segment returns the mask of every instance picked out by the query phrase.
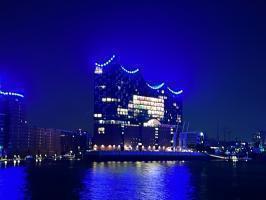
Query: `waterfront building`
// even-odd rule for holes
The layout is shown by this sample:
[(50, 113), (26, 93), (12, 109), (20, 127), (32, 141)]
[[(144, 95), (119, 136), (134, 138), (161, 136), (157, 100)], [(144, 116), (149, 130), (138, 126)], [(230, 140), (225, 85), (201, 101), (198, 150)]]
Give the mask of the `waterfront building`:
[(61, 134), (60, 138), (61, 142), (61, 154), (65, 154), (71, 152), (78, 154), (82, 153), (89, 149), (90, 149), (91, 143), (91, 137), (89, 133), (88, 132), (81, 129), (76, 130), (78, 131), (62, 131)]
[(10, 156), (26, 152), (28, 148), (28, 140), (27, 142), (28, 137), (27, 124), (26, 118), (25, 109), (24, 95), (16, 92), (3, 90), (3, 88), (0, 88), (0, 156), (10, 155)]
[(130, 69), (120, 64), (117, 60), (114, 54), (110, 59), (103, 63), (95, 63), (94, 80), (94, 125), (93, 146), (94, 150), (173, 150), (177, 145), (177, 136), (181, 129), (182, 125), (182, 90), (175, 90), (171, 88), (164, 83), (154, 85), (146, 82), (138, 68), (134, 69)]
[(60, 154), (61, 151), (60, 140), (61, 131), (57, 129), (46, 128), (30, 127), (29, 130), (30, 146), (30, 150), (29, 154), (34, 155), (40, 154), (43, 155), (49, 155)]
[(179, 147), (182, 149), (194, 149), (200, 146), (203, 146), (204, 144), (204, 136), (203, 132), (181, 132), (179, 135)]
[(30, 148), (29, 154), (32, 155), (44, 155), (51, 156), (56, 155), (54, 154), (61, 155), (66, 154), (70, 152), (74, 153), (78, 153), (86, 151), (89, 147), (88, 146), (90, 142), (90, 137), (88, 136), (88, 132), (84, 131), (80, 129), (76, 131), (69, 131), (57, 129), (47, 128), (30, 127), (29, 130), (30, 146), (29, 144)]

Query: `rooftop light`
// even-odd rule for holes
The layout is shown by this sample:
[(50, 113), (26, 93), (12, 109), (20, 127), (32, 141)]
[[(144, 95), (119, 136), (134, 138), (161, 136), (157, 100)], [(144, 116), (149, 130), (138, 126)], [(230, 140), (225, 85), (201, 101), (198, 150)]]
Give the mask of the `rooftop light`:
[(138, 68), (134, 70), (129, 70), (125, 69), (121, 64), (121, 68), (124, 69), (122, 70), (130, 74), (134, 74), (138, 72), (140, 70)]
[(95, 65), (99, 67), (103, 67), (109, 64), (113, 61), (116, 56), (114, 54), (110, 59), (103, 63), (97, 63), (96, 61)]
[(153, 86), (147, 83), (146, 82), (147, 86), (148, 86), (152, 89), (156, 89), (155, 90), (159, 89), (163, 87), (165, 83), (164, 82), (158, 85), (155, 85)]
[(0, 95), (13, 96), (15, 96), (22, 97), (23, 99), (24, 95), (18, 93), (10, 92), (4, 92), (0, 90)]
[(183, 93), (183, 90), (175, 91), (168, 87), (166, 88), (172, 93), (176, 95), (180, 95), (179, 94)]

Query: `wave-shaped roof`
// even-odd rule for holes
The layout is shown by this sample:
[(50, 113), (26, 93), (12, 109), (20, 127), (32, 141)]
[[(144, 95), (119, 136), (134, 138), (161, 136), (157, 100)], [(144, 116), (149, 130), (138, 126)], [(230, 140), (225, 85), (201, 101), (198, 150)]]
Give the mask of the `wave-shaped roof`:
[[(104, 67), (108, 65), (113, 62), (116, 57), (116, 55), (112, 55), (112, 57), (111, 57), (106, 61), (102, 63), (100, 63), (96, 62), (95, 65), (97, 67)], [(165, 85), (165, 83), (163, 82), (161, 83), (156, 85), (152, 85), (148, 83), (146, 83), (148, 87), (154, 90), (158, 90), (164, 87)], [(125, 66), (120, 65), (121, 69), (125, 72), (129, 74), (135, 74), (140, 71), (139, 68), (137, 68), (134, 70), (129, 70), (124, 67)], [(175, 95), (179, 95), (183, 93), (183, 92), (182, 88), (181, 90), (174, 90), (167, 86), (168, 87), (166, 87), (168, 91)]]

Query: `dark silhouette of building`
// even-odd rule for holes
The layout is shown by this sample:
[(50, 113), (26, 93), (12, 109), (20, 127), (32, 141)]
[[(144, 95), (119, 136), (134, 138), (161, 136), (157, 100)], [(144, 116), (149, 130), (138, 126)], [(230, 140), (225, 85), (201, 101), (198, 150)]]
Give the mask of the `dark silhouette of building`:
[(27, 151), (28, 145), (28, 137), (27, 124), (25, 112), (25, 108), (24, 95), (19, 93), (14, 92), (6, 91), (0, 88), (0, 155), (4, 156), (8, 155), (12, 156), (13, 155), (24, 153)]
[(179, 147), (182, 149), (195, 149), (202, 146), (203, 147), (205, 140), (203, 132), (181, 132), (179, 136)]
[(31, 155), (48, 155), (46, 156), (61, 155), (66, 154), (71, 152), (75, 154), (83, 153), (84, 152), (89, 149), (90, 139), (88, 132), (84, 131), (80, 129), (76, 131), (69, 131), (57, 129), (48, 128), (44, 128), (31, 127), (29, 130), (30, 149), (28, 154)]
[(266, 132), (261, 130), (262, 131), (258, 131), (254, 134), (253, 135), (252, 139), (253, 143), (253, 146), (256, 148), (260, 148), (264, 146), (265, 146), (266, 142)]
[(95, 62), (94, 81), (94, 134), (93, 139), (94, 149), (109, 150), (158, 150), (165, 150), (175, 148), (177, 140), (175, 134), (179, 133), (182, 126), (182, 90), (175, 91), (164, 83), (153, 85), (147, 83), (143, 78), (139, 69), (130, 70), (117, 62), (114, 54), (109, 60), (101, 64)]
[(76, 130), (78, 131), (63, 131), (62, 130), (60, 139), (61, 141), (61, 154), (65, 154), (70, 152), (70, 151), (76, 154), (84, 153), (85, 151), (90, 149), (91, 141), (91, 137), (89, 133), (88, 132), (81, 129)]
[(48, 128), (44, 128), (30, 127), (29, 130), (29, 138), (30, 142), (29, 146), (29, 150), (28, 154), (31, 155), (49, 155), (60, 154), (61, 152), (60, 138), (61, 134), (61, 130)]

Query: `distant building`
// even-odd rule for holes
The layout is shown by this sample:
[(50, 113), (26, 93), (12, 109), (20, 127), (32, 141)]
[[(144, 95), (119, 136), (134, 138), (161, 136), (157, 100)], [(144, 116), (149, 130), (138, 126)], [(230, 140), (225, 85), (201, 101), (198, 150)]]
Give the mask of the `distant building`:
[(26, 156), (27, 155), (47, 155), (62, 154), (71, 151), (75, 153), (84, 151), (89, 149), (89, 144), (91, 147), (91, 137), (87, 132), (80, 129), (76, 131), (66, 131), (57, 129), (47, 128), (29, 127), (26, 120), (25, 108), (24, 95), (20, 93), (12, 92), (2, 90), (0, 84), (0, 157), (8, 155), (10, 157), (14, 155)]
[(254, 153), (258, 153), (266, 151), (264, 150), (266, 146), (266, 132), (264, 131), (257, 131), (254, 135), (253, 133), (252, 140), (252, 146), (253, 146), (252, 150)]
[(195, 148), (200, 145), (203, 145), (204, 143), (204, 134), (201, 132), (181, 132), (179, 136), (179, 147), (183, 149)]
[(51, 129), (43, 128), (31, 127), (29, 130), (30, 149), (29, 154), (34, 155), (40, 154), (45, 155), (45, 154), (48, 155), (60, 154), (61, 151), (60, 140), (61, 131), (57, 129)]
[(87, 132), (80, 129), (76, 131), (67, 131), (58, 129), (44, 128), (31, 127), (29, 130), (30, 149), (29, 154), (34, 155), (40, 155), (38, 154), (44, 155), (51, 156), (55, 154), (59, 155), (69, 153), (70, 151), (74, 153), (84, 152), (84, 151), (88, 150), (89, 146), (89, 144), (91, 140)]
[(0, 155), (4, 156), (5, 155), (9, 155), (11, 156), (16, 154), (25, 153), (28, 147), (27, 144), (27, 140), (28, 136), (26, 116), (25, 112), (25, 108), (24, 95), (19, 93), (9, 91), (5, 91), (0, 88)]
[(83, 129), (79, 129), (76, 131), (63, 131), (62, 130), (60, 139), (61, 141), (61, 154), (65, 154), (70, 152), (77, 153), (84, 152), (89, 149), (91, 148), (91, 135), (86, 131), (81, 130)]
[(97, 150), (149, 150), (172, 149), (176, 147), (177, 143), (177, 135), (180, 131), (182, 126), (182, 90), (173, 90), (164, 83), (153, 85), (146, 82), (142, 76), (139, 69), (129, 69), (117, 62), (114, 54), (109, 60), (104, 63), (95, 63), (94, 80), (94, 123), (93, 148)]

